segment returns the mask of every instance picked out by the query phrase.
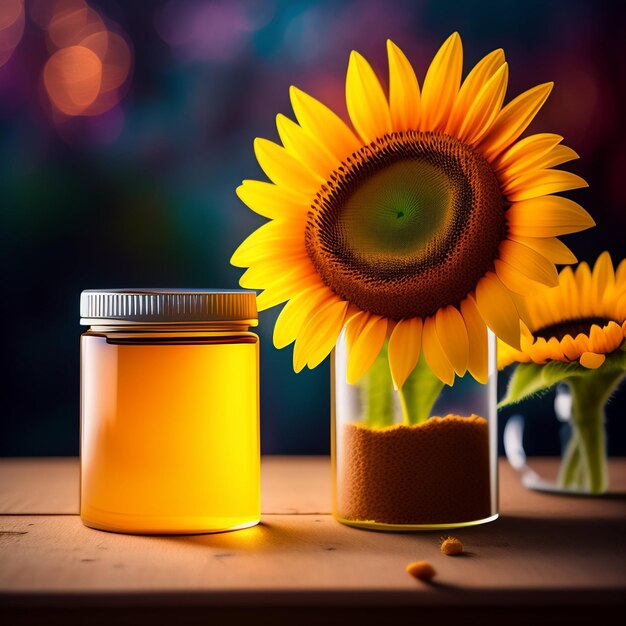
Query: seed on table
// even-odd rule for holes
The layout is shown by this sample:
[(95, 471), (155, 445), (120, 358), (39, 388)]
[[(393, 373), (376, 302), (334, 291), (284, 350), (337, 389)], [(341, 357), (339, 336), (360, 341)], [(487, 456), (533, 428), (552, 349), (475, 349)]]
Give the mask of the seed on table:
[(406, 571), (415, 578), (426, 581), (432, 579), (436, 573), (434, 568), (429, 562), (425, 561), (419, 561), (410, 563), (406, 568)]
[(440, 547), (441, 551), (444, 555), (452, 556), (460, 554), (463, 552), (463, 545), (461, 541), (455, 537), (449, 536), (442, 538)]

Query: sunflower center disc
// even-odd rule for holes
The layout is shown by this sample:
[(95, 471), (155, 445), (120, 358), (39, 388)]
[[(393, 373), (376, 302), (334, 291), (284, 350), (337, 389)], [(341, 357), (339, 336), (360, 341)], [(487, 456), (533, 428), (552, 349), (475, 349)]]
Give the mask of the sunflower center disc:
[(366, 311), (397, 319), (409, 317), (433, 315), (440, 307), (459, 303), (473, 290), (482, 276), (493, 267), (500, 243), (505, 236), (504, 200), (496, 177), (486, 160), (457, 139), (441, 133), (406, 131), (383, 136), (347, 158), (320, 189), (310, 209), (305, 234), (307, 252), (323, 280), (335, 293)]

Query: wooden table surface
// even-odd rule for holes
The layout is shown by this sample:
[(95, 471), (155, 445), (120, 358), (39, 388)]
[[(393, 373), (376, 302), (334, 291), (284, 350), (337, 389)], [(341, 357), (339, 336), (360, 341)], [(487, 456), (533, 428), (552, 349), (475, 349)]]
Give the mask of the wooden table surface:
[[(563, 497), (526, 490), (504, 459), (500, 461), (500, 519), (487, 525), (452, 531), (464, 543), (467, 555), (446, 558), (439, 550), (440, 532), (388, 533), (352, 529), (335, 522), (330, 514), (331, 478), (328, 457), (264, 457), (262, 467), (262, 524), (249, 529), (228, 533), (187, 536), (135, 536), (107, 533), (84, 527), (78, 516), (78, 459), (0, 459), (0, 612), (12, 617), (8, 623), (121, 624), (156, 623), (160, 620), (207, 624), (208, 619), (248, 619), (257, 623), (365, 623), (409, 616), (439, 622), (484, 623), (484, 618), (505, 619), (507, 623), (580, 623), (600, 619), (607, 624), (626, 604), (626, 459), (610, 460), (611, 492), (603, 497)], [(411, 578), (404, 569), (410, 561), (428, 559), (438, 571), (432, 585)], [(556, 471), (556, 459), (538, 460), (545, 473)]]

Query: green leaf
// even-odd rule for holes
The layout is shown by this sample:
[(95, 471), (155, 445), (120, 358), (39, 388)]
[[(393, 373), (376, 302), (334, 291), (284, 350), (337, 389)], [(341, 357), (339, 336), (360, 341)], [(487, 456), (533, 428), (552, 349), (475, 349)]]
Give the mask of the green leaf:
[(503, 408), (509, 405), (514, 404), (534, 395), (545, 393), (558, 383), (566, 381), (570, 379), (582, 377), (586, 379), (598, 379), (622, 372), (626, 372), (626, 351), (622, 348), (607, 355), (606, 360), (600, 368), (594, 370), (582, 367), (578, 362), (567, 363), (555, 361), (542, 365), (531, 363), (518, 364), (513, 372), (509, 381), (505, 398), (498, 404), (498, 408)]
[(388, 360), (387, 340), (381, 350), (371, 367), (358, 383), (361, 389), (365, 405), (364, 416), (366, 425), (372, 427), (391, 426), (393, 419), (392, 395), (393, 385)]
[(433, 407), (442, 389), (444, 384), (432, 371), (422, 355), (415, 368), (399, 391), (405, 423), (412, 425), (421, 423), (429, 418)]
[(532, 363), (526, 363), (518, 364), (514, 370), (509, 381), (505, 398), (498, 405), (498, 409), (521, 401), (533, 395), (545, 393), (555, 385), (570, 377), (582, 375), (586, 370), (577, 363), (550, 362), (544, 365), (539, 365)]

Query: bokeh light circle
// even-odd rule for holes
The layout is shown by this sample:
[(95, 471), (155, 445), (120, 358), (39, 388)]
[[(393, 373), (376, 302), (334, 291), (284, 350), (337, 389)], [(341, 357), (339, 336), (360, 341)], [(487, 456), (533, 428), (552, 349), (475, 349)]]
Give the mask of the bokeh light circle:
[(68, 46), (57, 51), (48, 60), (44, 68), (43, 78), (46, 91), (51, 101), (58, 110), (67, 115), (73, 116), (80, 115), (91, 105), (95, 102), (100, 92), (102, 80), (102, 63), (98, 55), (88, 48), (81, 46)]

